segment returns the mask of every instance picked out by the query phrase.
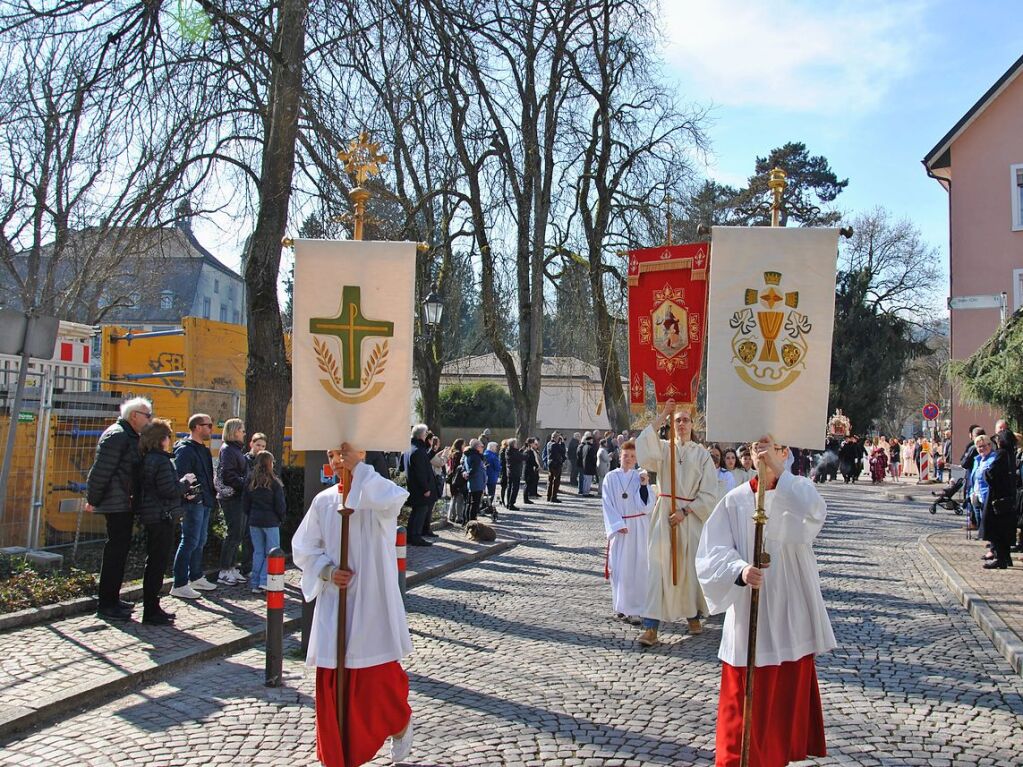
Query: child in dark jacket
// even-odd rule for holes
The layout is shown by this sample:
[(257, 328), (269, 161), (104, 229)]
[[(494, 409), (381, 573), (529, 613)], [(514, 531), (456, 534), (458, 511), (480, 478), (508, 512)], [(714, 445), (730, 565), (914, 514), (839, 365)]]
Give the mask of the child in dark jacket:
[(274, 456), (266, 451), (258, 453), (243, 492), (242, 501), (244, 513), (248, 516), (253, 549), (253, 564), (249, 583), (254, 594), (266, 589), (267, 581), (267, 555), (280, 545), (280, 529), (285, 517), (286, 509), (283, 485), (274, 472)]

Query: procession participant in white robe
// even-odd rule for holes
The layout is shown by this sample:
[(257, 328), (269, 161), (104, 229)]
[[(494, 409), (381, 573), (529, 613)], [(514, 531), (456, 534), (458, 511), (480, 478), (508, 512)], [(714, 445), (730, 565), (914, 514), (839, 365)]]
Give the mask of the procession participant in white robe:
[[(650, 572), (645, 609), (642, 614), (643, 630), (637, 641), (644, 646), (656, 645), (660, 622), (687, 620), (690, 634), (702, 633), (700, 613), (707, 614), (707, 606), (696, 575), (695, 558), (702, 528), (718, 500), (718, 477), (711, 456), (705, 448), (692, 441), (692, 412), (689, 406), (679, 406), (675, 413), (674, 426), (676, 449), (675, 467), (670, 466), (670, 444), (659, 437), (653, 424), (645, 428), (637, 440), (637, 459), (643, 468), (657, 473), (658, 496), (651, 519), (648, 551)], [(673, 584), (670, 550), (670, 529), (676, 527), (677, 584)], [(669, 400), (654, 423), (661, 424), (676, 405)], [(669, 472), (673, 469), (676, 477), (674, 515), (670, 504), (671, 484)]]
[(611, 581), (613, 609), (619, 616), (627, 620), (632, 616), (640, 616), (645, 609), (648, 574), (648, 541), (649, 533), (648, 516), (653, 508), (655, 500), (646, 470), (637, 470), (636, 448), (635, 441), (627, 440), (620, 448), (621, 467), (611, 471), (604, 478), (601, 495), (607, 543), (605, 555), (605, 578)]
[[(318, 493), (293, 538), (293, 559), (302, 572), (301, 586), (305, 600), (316, 601), (306, 665), (316, 668), (316, 726), (318, 759), (328, 767), (356, 767), (373, 759), (383, 742), (391, 736), (391, 757), (396, 762), (403, 761), (411, 751), (412, 733), (408, 678), (399, 661), (413, 650), (398, 582), (394, 544), (398, 513), (409, 494), (364, 462), (365, 453), (345, 443), (327, 455), (336, 477), (347, 467), (353, 471), (346, 504), (350, 509), (349, 570), (339, 570), (341, 518), (339, 486)], [(337, 670), (337, 629), (339, 591), (345, 591), (347, 608), (345, 666), (348, 678), (346, 705), (346, 748), (342, 747), (336, 712)]]
[[(826, 753), (822, 710), (814, 662), (815, 655), (831, 650), (837, 645), (821, 593), (819, 572), (811, 545), (825, 522), (826, 506), (810, 479), (794, 476), (783, 468), (788, 448), (776, 445), (768, 434), (753, 446), (758, 477), (730, 492), (717, 506), (704, 528), (695, 565), (712, 614), (727, 611), (718, 655), (723, 663), (716, 740), (716, 766), (734, 767), (740, 763), (751, 587), (760, 589), (750, 766), (777, 767)], [(758, 481), (769, 482), (764, 507), (769, 520), (764, 529), (764, 551), (770, 555), (769, 568), (753, 567), (755, 497)]]

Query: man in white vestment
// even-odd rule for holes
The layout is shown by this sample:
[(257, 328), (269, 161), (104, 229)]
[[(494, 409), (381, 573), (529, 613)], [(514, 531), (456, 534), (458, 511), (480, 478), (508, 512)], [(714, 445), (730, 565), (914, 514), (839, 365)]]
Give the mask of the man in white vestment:
[[(689, 632), (696, 635), (702, 632), (701, 613), (707, 615), (707, 606), (696, 575), (695, 558), (703, 526), (718, 500), (717, 472), (709, 452), (692, 440), (693, 416), (691, 406), (677, 406), (669, 399), (654, 423), (660, 425), (674, 409), (675, 466), (671, 467), (669, 442), (659, 438), (653, 423), (646, 427), (637, 439), (637, 458), (641, 467), (657, 473), (658, 497), (651, 517), (648, 552), (650, 573), (643, 619), (643, 631), (637, 640), (641, 645), (652, 646), (658, 642), (657, 634), (661, 622), (687, 620)], [(673, 584), (670, 550), (670, 530), (676, 528), (677, 584)], [(671, 504), (671, 471), (675, 474), (674, 513)]]
[(620, 449), (621, 467), (610, 471), (604, 478), (601, 494), (607, 544), (605, 560), (605, 578), (610, 580), (612, 590), (613, 610), (626, 621), (641, 616), (645, 610), (648, 578), (648, 517), (654, 506), (654, 494), (649, 486), (647, 472), (638, 470), (635, 441), (624, 441)]
[[(760, 589), (750, 767), (781, 767), (787, 763), (826, 754), (822, 710), (814, 663), (814, 655), (834, 649), (836, 642), (822, 597), (818, 568), (811, 545), (825, 522), (826, 506), (811, 480), (791, 474), (784, 466), (789, 450), (777, 445), (768, 434), (752, 447), (758, 477), (738, 487), (723, 498), (704, 527), (696, 562), (697, 572), (712, 614), (727, 611), (718, 655), (723, 664), (718, 716), (716, 762), (717, 767), (736, 767), (740, 760), (751, 589)], [(764, 528), (764, 550), (769, 556), (769, 568), (753, 567), (756, 489), (759, 481), (768, 482), (764, 505), (768, 520)]]
[[(348, 570), (340, 570), (341, 487), (330, 487), (317, 495), (293, 538), (293, 559), (302, 572), (301, 586), (305, 600), (316, 602), (306, 664), (316, 668), (316, 714), (317, 756), (326, 767), (356, 767), (374, 759), (382, 743), (391, 737), (391, 758), (396, 764), (409, 756), (412, 742), (411, 710), (408, 704), (408, 677), (398, 662), (413, 650), (398, 582), (395, 543), (397, 517), (409, 493), (383, 477), (364, 461), (365, 453), (346, 443), (328, 452), (328, 459), (336, 477), (346, 468), (352, 470), (352, 481), (345, 500), (350, 510)], [(345, 592), (347, 614), (345, 656), (348, 691), (345, 704), (346, 738), (342, 738), (337, 725), (337, 645), (339, 593)]]

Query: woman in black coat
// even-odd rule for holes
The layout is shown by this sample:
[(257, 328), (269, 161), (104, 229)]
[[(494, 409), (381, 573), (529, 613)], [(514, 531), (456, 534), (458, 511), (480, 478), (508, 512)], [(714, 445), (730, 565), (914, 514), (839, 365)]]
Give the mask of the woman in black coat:
[[(992, 547), (994, 558), (983, 565), (987, 569), (1003, 569), (1012, 566), (1010, 551), (1013, 542), (1016, 523), (1015, 474), (1012, 469), (1013, 455), (1009, 452), (1012, 448), (997, 434), (992, 443), (987, 436), (978, 436), (976, 440), (979, 456), (983, 461), (979, 464), (989, 491), (982, 512), (983, 530)], [(993, 454), (988, 454), (993, 447)]]
[(171, 450), (173, 434), (168, 421), (155, 417), (142, 430), (139, 441), (139, 449), (142, 455), (140, 485), (137, 509), (139, 520), (146, 530), (146, 561), (143, 580), (143, 623), (165, 625), (174, 620), (174, 615), (161, 609), (159, 600), (174, 541), (174, 526), (183, 514), (182, 503), (189, 489), (196, 481), (195, 474), (187, 474), (179, 480), (175, 467)]

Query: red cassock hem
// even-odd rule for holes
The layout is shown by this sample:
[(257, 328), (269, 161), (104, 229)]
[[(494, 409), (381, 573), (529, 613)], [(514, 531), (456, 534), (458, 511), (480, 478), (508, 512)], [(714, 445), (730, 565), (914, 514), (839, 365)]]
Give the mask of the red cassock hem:
[[(814, 756), (826, 756), (826, 747), (822, 708), (813, 654), (797, 660), (773, 666), (756, 667), (755, 673), (752, 740), (750, 751), (750, 767), (779, 767)], [(740, 764), (743, 722), (743, 705), (747, 669), (723, 663), (716, 738), (716, 767), (736, 767)]]
[(357, 767), (372, 760), (388, 737), (404, 730), (411, 717), (411, 710), (408, 703), (409, 685), (407, 674), (397, 661), (371, 667), (348, 670), (348, 691), (346, 705), (347, 748), (343, 750), (337, 722), (336, 697), (338, 673), (336, 669), (316, 668), (315, 699), (317, 757), (325, 767)]

